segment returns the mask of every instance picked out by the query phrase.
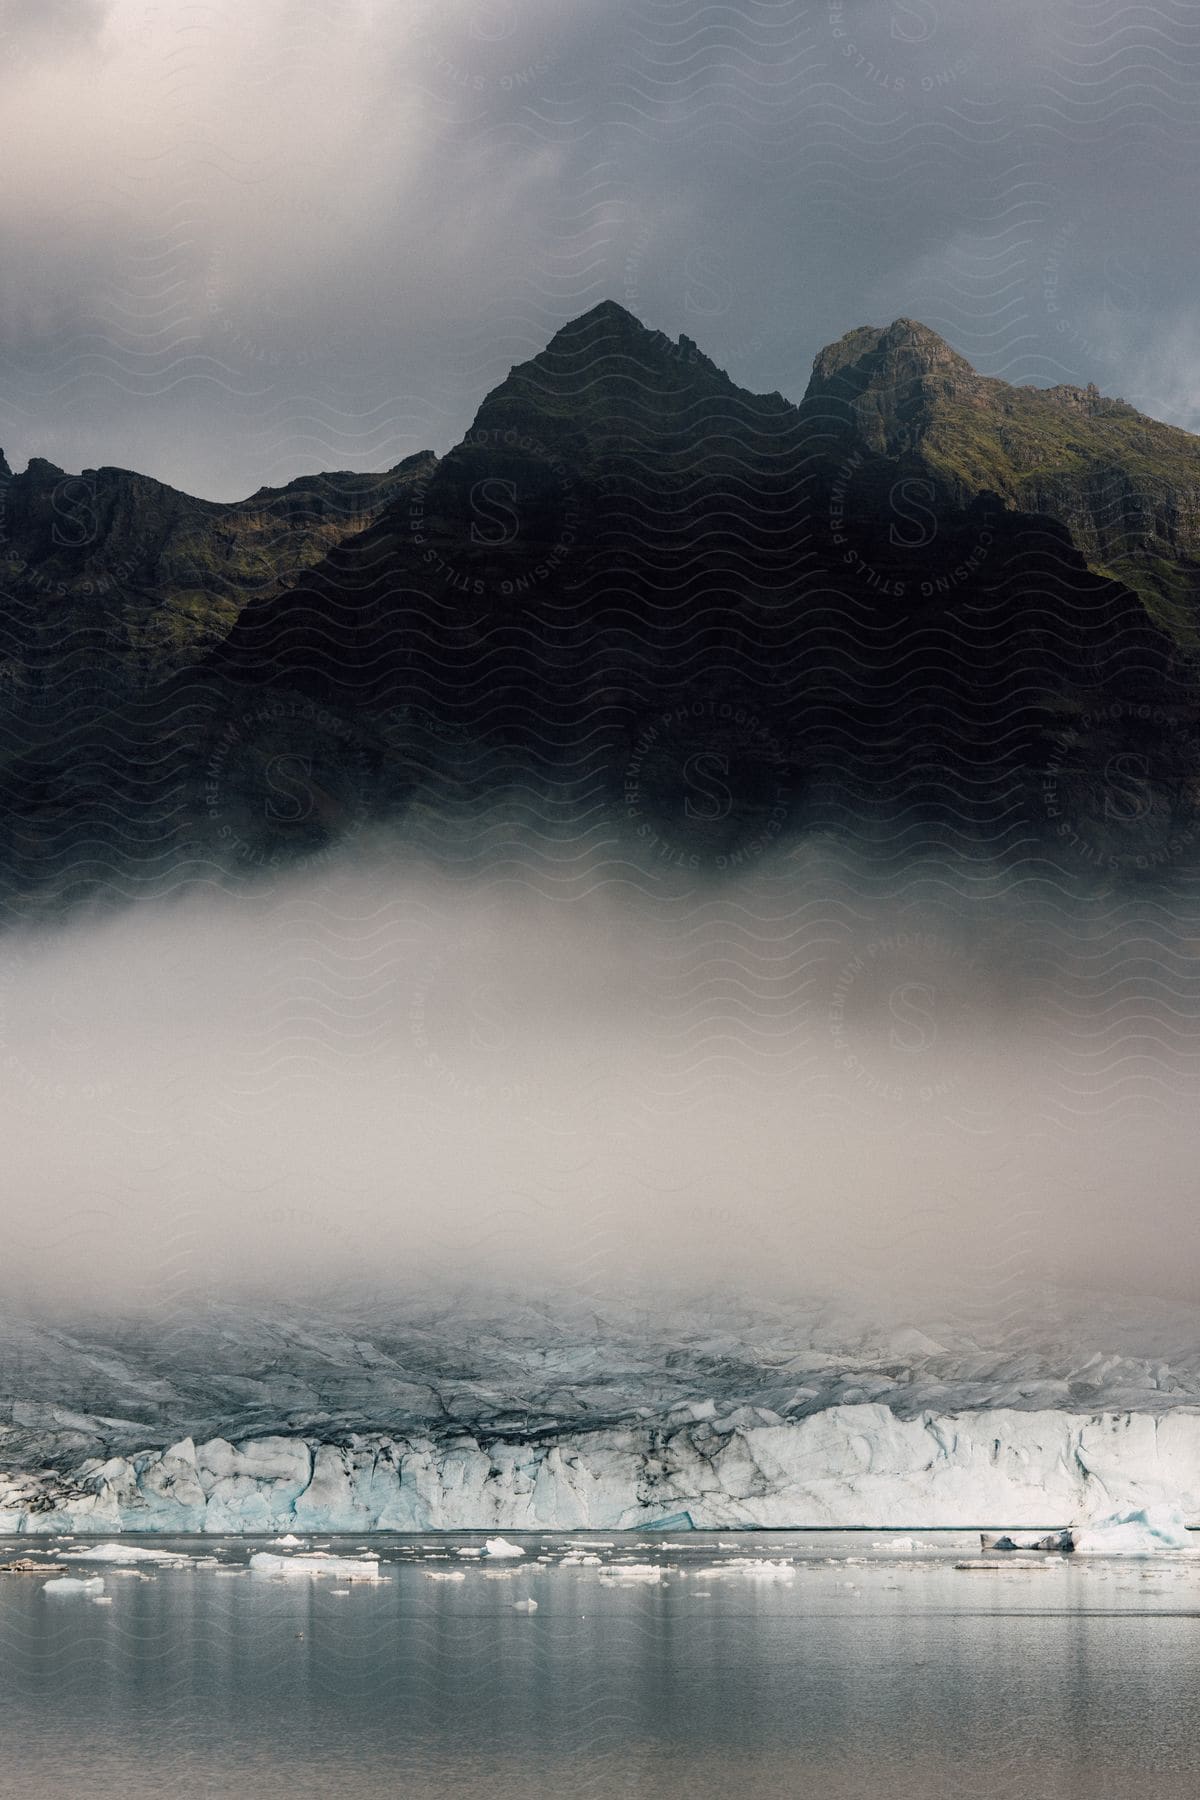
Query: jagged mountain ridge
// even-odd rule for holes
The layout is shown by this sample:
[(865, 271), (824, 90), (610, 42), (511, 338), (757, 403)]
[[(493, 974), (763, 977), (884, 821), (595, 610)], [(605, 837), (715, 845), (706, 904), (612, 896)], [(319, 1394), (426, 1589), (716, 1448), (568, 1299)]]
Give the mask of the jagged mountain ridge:
[[(980, 377), (924, 327), (856, 332), (820, 356), (804, 402), (744, 392), (685, 337), (675, 342), (607, 302), (568, 325), (486, 397), (465, 440), (440, 460), (417, 460), (388, 506), (296, 577), (247, 600), (204, 661), (88, 726), (64, 754), (48, 730), (31, 765), (26, 742), (11, 745), (0, 779), (0, 831), (10, 821), (14, 891), (77, 858), (78, 821), (116, 807), (131, 839), (144, 827), (161, 859), (206, 855), (213, 746), (237, 738), (236, 827), (269, 806), (262, 772), (281, 751), (274, 724), (256, 747), (264, 691), (328, 721), (306, 749), (321, 766), (302, 852), (348, 817), (420, 807), (434, 815), (462, 796), (523, 789), (537, 811), (606, 808), (640, 855), (718, 873), (809, 829), (878, 831), (895, 843), (942, 840), (1001, 858), (1051, 850), (1073, 874), (1174, 867), (1200, 840), (1196, 829), (1198, 687), (1185, 649), (1190, 625), (1088, 555), (1071, 533), (1075, 488), (1045, 489), (1065, 517), (1019, 509), (1026, 491), (995, 477), (995, 446), (969, 480), (945, 461), (946, 417), (965, 406), (1017, 468), (1005, 409), (1039, 408), (1108, 456), (1110, 427), (1167, 434), (1181, 470), (1196, 442), (1095, 397), (1009, 388)], [(1106, 770), (1133, 755), (1148, 798), (1133, 822), (1110, 818)], [(100, 826), (89, 834), (88, 882), (126, 851)], [(729, 805), (697, 804), (687, 785), (697, 766), (719, 772)], [(1151, 533), (1130, 550), (1148, 568), (1162, 547)], [(1168, 573), (1181, 594), (1190, 580), (1182, 553)], [(285, 833), (264, 852), (270, 862), (291, 854)]]
[(10, 687), (21, 663), (34, 679), (50, 665), (61, 680), (64, 661), (81, 664), (100, 656), (104, 679), (117, 691), (123, 683), (143, 688), (193, 664), (225, 635), (248, 600), (283, 590), (338, 542), (369, 525), (413, 480), (423, 478), (436, 458), (423, 452), (380, 474), (332, 472), (294, 478), (281, 488), (263, 487), (241, 502), (202, 501), (139, 473), (107, 466), (71, 474), (42, 458), (32, 458), (24, 472), (14, 475), (0, 452), (0, 518), (3, 524), (4, 635), (0, 647)]

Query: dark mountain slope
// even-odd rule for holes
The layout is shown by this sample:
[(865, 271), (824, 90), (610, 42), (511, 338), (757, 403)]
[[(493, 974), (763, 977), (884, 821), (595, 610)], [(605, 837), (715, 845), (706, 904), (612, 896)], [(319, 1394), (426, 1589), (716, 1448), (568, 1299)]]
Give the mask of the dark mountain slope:
[(0, 772), (0, 820), (13, 892), (33, 880), (75, 892), (129, 871), (228, 862), (259, 868), (313, 853), (375, 816), (436, 818), (517, 794), (540, 822), (608, 821), (618, 856), (716, 874), (739, 868), (811, 828), (864, 836), (896, 857), (928, 848), (1046, 864), (1062, 875), (1165, 874), (1196, 853), (1197, 687), (1185, 652), (1191, 615), (1166, 616), (1144, 584), (1113, 575), (1102, 513), (1088, 511), (1091, 459), (1116, 458), (1152, 522), (1159, 502), (1129, 446), (1167, 434), (1177, 541), (1145, 532), (1126, 547), (1143, 572), (1169, 546), (1171, 581), (1187, 589), (1186, 476), (1195, 441), (1091, 395), (1075, 401), (984, 381), (933, 334), (907, 323), (853, 334), (820, 356), (804, 403), (741, 391), (686, 337), (675, 342), (608, 302), (571, 324), (485, 398), (470, 433), (442, 461), (411, 465), (381, 513), (298, 574), (249, 599), (207, 659), (129, 704), (43, 732)]

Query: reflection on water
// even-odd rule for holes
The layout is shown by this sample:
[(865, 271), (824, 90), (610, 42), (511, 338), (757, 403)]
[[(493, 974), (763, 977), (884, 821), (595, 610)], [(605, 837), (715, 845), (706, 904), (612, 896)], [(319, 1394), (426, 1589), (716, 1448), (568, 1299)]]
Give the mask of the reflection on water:
[[(182, 1568), (103, 1569), (105, 1606), (82, 1593), (46, 1594), (39, 1576), (0, 1576), (0, 1792), (45, 1800), (79, 1789), (96, 1800), (227, 1795), (488, 1800), (563, 1794), (863, 1800), (1006, 1795), (1039, 1800), (1195, 1800), (1200, 1748), (1194, 1677), (1200, 1646), (1200, 1557), (1119, 1562), (1054, 1557), (1036, 1569), (965, 1573), (954, 1562), (978, 1556), (978, 1539), (925, 1533), (914, 1551), (889, 1553), (879, 1535), (773, 1533), (657, 1541), (612, 1539), (582, 1551), (601, 1562), (562, 1564), (568, 1537), (522, 1538), (526, 1558), (503, 1564), (457, 1554), (483, 1541), (376, 1539), (382, 1580), (271, 1579), (249, 1573), (246, 1542), (176, 1540), (190, 1560)], [(82, 1547), (7, 1540), (1, 1556)], [(737, 1557), (784, 1563), (774, 1570), (737, 1563)], [(347, 1539), (332, 1546), (350, 1555), (367, 1546)]]

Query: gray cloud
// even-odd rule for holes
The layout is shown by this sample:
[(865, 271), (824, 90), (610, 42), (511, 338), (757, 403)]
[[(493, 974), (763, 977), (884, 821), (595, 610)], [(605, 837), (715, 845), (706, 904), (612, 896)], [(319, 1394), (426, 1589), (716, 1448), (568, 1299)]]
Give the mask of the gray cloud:
[(686, 330), (747, 385), (800, 394), (816, 349), (855, 323), (922, 316), (989, 372), (1035, 381), (1092, 380), (1182, 424), (1200, 419), (1193, 242), (1194, 86), (1200, 32), (1174, 0), (1128, 16), (1114, 45), (1103, 18), (1066, 0), (818, 0), (687, 9), (648, 0), (393, 0), (253, 0), (183, 14), (154, 0), (114, 0), (107, 7), (7, 8), (16, 57), (3, 92), (8, 153), (0, 219), (6, 242), (0, 325), (0, 439), (13, 461), (41, 453), (68, 466), (121, 462), (220, 498), (318, 466), (375, 467), (460, 436), (483, 393), (566, 319), (608, 293), (672, 333)]
[(1200, 1230), (1194, 1206), (1197, 978), (1160, 908), (1101, 904), (1068, 917), (1014, 889), (980, 910), (938, 898), (872, 901), (862, 873), (813, 849), (717, 894), (646, 894), (588, 881), (573, 851), (470, 883), (375, 852), (330, 862), (276, 886), (165, 901), (54, 933), (9, 933), (0, 949), (0, 1128), (6, 1152), (0, 1291), (38, 1304), (185, 1306), (215, 1295), (343, 1287), (387, 1297), (428, 1280), (657, 1297), (698, 1286), (785, 1297), (820, 1292), (913, 1304), (922, 1317), (1010, 1317), (1050, 1279), (1193, 1298)]

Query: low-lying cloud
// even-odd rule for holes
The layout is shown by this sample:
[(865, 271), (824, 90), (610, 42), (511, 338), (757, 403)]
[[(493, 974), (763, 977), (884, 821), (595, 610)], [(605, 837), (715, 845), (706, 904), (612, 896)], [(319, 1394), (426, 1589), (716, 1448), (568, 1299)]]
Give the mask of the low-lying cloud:
[(425, 1282), (485, 1282), (536, 1295), (549, 1284), (599, 1296), (718, 1288), (765, 1295), (910, 1295), (924, 1318), (1003, 1309), (1031, 1285), (1050, 1280), (1190, 1296), (1200, 1233), (1193, 1201), (1196, 1136), (1195, 986), (1155, 913), (1105, 908), (1067, 920), (1009, 893), (980, 925), (970, 905), (873, 903), (853, 873), (814, 850), (720, 890), (659, 896), (580, 880), (569, 860), (487, 882), (401, 864), (384, 852), (241, 892), (184, 896), (48, 932), (10, 932), (0, 944), (0, 1126), (6, 1151), (0, 1284), (6, 1298), (93, 1312), (190, 1303), (218, 1294), (397, 1293)]

